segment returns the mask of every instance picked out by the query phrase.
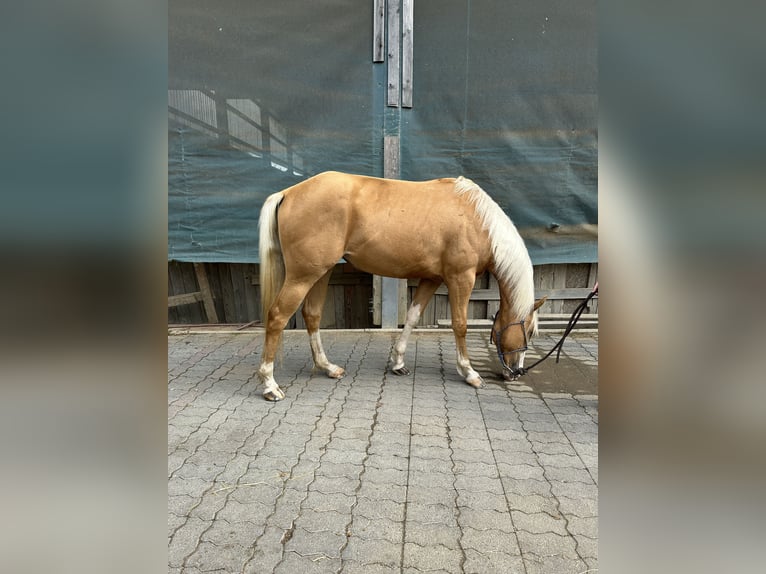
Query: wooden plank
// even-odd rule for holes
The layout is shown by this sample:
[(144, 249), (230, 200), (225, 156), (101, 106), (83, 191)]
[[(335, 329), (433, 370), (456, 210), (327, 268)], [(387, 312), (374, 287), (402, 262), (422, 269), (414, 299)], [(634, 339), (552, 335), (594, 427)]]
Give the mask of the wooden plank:
[(216, 310), (217, 317), (225, 317), (222, 291), (220, 281), (220, 276), (219, 267), (228, 264), (222, 263), (207, 263), (206, 266), (208, 282), (211, 290)]
[(334, 296), (335, 318), (335, 328), (342, 328), (346, 325), (345, 318), (345, 305), (344, 294), (345, 286), (331, 286), (333, 298)]
[(567, 269), (566, 282), (565, 288), (575, 288), (580, 287), (585, 288), (588, 284), (588, 276), (590, 268), (590, 264), (586, 263), (579, 263), (575, 264), (566, 264)]
[[(551, 290), (553, 285), (553, 278), (552, 265), (540, 265), (535, 268), (535, 286), (536, 290)], [(540, 309), (540, 314), (550, 312), (551, 302), (546, 302)]]
[[(184, 262), (180, 262), (179, 268), (181, 272), (183, 287), (182, 294), (199, 292), (199, 288), (192, 263)], [(190, 322), (195, 323), (204, 323), (206, 319), (203, 306), (198, 301), (197, 304), (188, 306), (189, 318)]]
[[(168, 297), (175, 295), (180, 293), (182, 289), (176, 287), (176, 282), (180, 283), (180, 276), (178, 276), (178, 262), (174, 261), (170, 261), (168, 264)], [(169, 323), (183, 323), (187, 322), (184, 316), (183, 309), (168, 306), (168, 319)]]
[(384, 51), (385, 45), (384, 38), (385, 16), (385, 0), (373, 0), (373, 36), (372, 57), (374, 63), (384, 62)]
[(413, 58), (414, 54), (413, 37), (414, 13), (414, 0), (402, 0), (402, 93), (401, 95), (402, 107), (409, 108), (413, 108)]
[(244, 278), (243, 265), (233, 263), (228, 265), (232, 284), (233, 301), (233, 305), (236, 314), (233, 322), (238, 323), (244, 323), (248, 321), (247, 310), (245, 301), (244, 286)]
[[(570, 315), (564, 314), (565, 315), (556, 314), (557, 319), (549, 315), (543, 316), (539, 316), (540, 321), (538, 326), (542, 329), (562, 329), (567, 326)], [(575, 327), (575, 330), (588, 329), (593, 329), (598, 327), (598, 316), (590, 314), (583, 314)], [(467, 319), (468, 328), (481, 329), (489, 329), (492, 325), (492, 319)], [(447, 319), (439, 319), (437, 323), (440, 328), (451, 328), (451, 321)]]
[(224, 311), (224, 316), (220, 318), (222, 323), (240, 323), (243, 321), (236, 321), (237, 316), (231, 277), (230, 265), (226, 264), (221, 264), (218, 269), (221, 288)]
[(384, 136), (384, 140), (383, 144), (384, 148), (384, 177), (392, 179), (398, 179), (400, 176), (400, 140), (399, 136)]
[[(591, 289), (587, 288), (566, 288), (562, 289), (535, 289), (535, 298), (538, 299), (546, 295), (551, 300), (583, 299), (590, 293)], [(500, 292), (494, 288), (490, 289), (474, 289), (471, 293), (471, 301), (500, 301)], [(448, 296), (448, 291), (445, 286), (441, 286), (436, 290), (436, 295)]]
[(382, 284), (382, 276), (374, 275), (372, 284), (373, 288), (372, 309), (373, 310), (372, 319), (373, 325), (380, 326), (382, 321), (381, 316), (381, 302), (382, 298), (381, 294)]
[[(555, 290), (561, 289), (566, 287), (567, 267), (566, 265), (553, 265), (553, 283), (552, 288)], [(561, 313), (564, 309), (562, 299), (552, 299), (548, 313)]]
[(194, 292), (196, 293), (191, 293), (175, 295), (168, 297), (168, 307), (174, 307), (196, 303), (202, 300), (202, 295), (198, 292)]
[(203, 263), (194, 263), (194, 268), (199, 286), (201, 298), (204, 306), (207, 317), (207, 321), (210, 323), (219, 323), (218, 318), (213, 299), (212, 292), (209, 284), (205, 267)]
[(255, 264), (246, 264), (243, 269), (244, 273), (243, 280), (244, 297), (247, 311), (247, 317), (250, 322), (260, 320), (260, 315), (258, 291), (252, 281), (253, 275), (258, 274), (258, 270)]
[(320, 328), (324, 329), (327, 328), (339, 328), (335, 322), (335, 299), (332, 292), (333, 287), (328, 287), (328, 289), (324, 304), (321, 321), (320, 322)]
[(401, 0), (388, 0), (388, 31), (387, 38), (388, 46), (387, 55), (388, 59), (387, 98), (387, 105), (391, 107), (398, 107), (400, 102), (400, 29), (401, 7)]
[[(592, 290), (598, 280), (598, 263), (591, 263), (590, 267), (587, 286)], [(597, 298), (594, 298), (590, 306), (592, 312), (597, 313), (598, 311), (598, 302)]]

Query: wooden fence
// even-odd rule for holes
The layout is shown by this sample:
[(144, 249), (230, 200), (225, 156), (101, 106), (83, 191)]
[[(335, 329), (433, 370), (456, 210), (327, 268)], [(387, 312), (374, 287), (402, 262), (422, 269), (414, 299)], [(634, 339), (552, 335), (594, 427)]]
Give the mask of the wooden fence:
[[(258, 265), (218, 263), (195, 264), (172, 261), (168, 265), (168, 324), (206, 324), (215, 322), (240, 325), (259, 324), (261, 320)], [(322, 328), (373, 328), (373, 276), (356, 270), (351, 264), (338, 264), (333, 271), (322, 319)], [(534, 277), (536, 296), (548, 295), (549, 299), (540, 310), (540, 315), (548, 319), (559, 319), (570, 312), (589, 292), (597, 280), (598, 264), (585, 264), (536, 265)], [(469, 307), (469, 317), (474, 323), (483, 324), (495, 314), (499, 304), (499, 293), (493, 276), (485, 274), (477, 278)], [(446, 287), (441, 286), (423, 312), (420, 326), (443, 326), (450, 316)], [(304, 328), (304, 322), (299, 312), (289, 323), (287, 328)], [(410, 302), (418, 281), (408, 281), (406, 292), (407, 302)], [(598, 303), (595, 299), (590, 305), (590, 319), (592, 324), (598, 312)], [(213, 314), (217, 320), (208, 319)], [(207, 289), (209, 297), (204, 296)]]

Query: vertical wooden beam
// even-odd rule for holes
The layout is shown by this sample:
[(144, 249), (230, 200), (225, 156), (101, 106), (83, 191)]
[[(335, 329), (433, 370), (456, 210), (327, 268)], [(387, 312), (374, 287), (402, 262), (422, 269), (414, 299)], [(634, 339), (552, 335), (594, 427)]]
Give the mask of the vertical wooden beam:
[(387, 105), (393, 107), (398, 107), (400, 100), (400, 30), (401, 0), (387, 0), (388, 8), (388, 31), (387, 38), (388, 48), (387, 52), (388, 60), (387, 99)]
[(373, 10), (373, 45), (372, 49), (373, 55), (373, 63), (384, 62), (384, 50), (385, 44), (384, 39), (385, 15), (385, 0), (373, 0), (374, 7)]
[[(386, 277), (382, 277), (380, 281), (381, 323), (382, 328), (397, 328), (400, 323), (400, 286), (401, 280)], [(399, 136), (384, 136), (384, 177), (398, 179), (400, 175), (400, 143)]]
[(400, 176), (400, 145), (399, 136), (384, 136), (384, 177), (394, 179), (398, 179)]
[(208, 322), (213, 323), (217, 323), (219, 322), (206, 272), (203, 263), (194, 263), (194, 267), (207, 317)]
[(413, 58), (414, 54), (413, 39), (414, 11), (414, 0), (402, 0), (402, 107), (412, 108), (413, 94)]

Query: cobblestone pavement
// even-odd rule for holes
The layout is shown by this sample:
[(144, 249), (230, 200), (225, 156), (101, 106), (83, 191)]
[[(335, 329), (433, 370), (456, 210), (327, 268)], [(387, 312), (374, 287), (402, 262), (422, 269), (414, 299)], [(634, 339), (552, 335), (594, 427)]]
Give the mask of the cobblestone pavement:
[[(168, 446), (169, 571), (175, 573), (422, 573), (580, 573), (597, 571), (597, 336), (582, 335), (567, 341), (558, 366), (551, 358), (521, 383), (506, 383), (491, 373), (499, 371), (485, 332), (468, 332), (474, 366), (486, 378), (486, 388), (477, 390), (462, 382), (455, 370), (455, 347), (451, 331), (414, 332), (407, 353), (410, 376), (399, 377), (385, 371), (394, 333), (362, 331), (322, 331), (329, 358), (347, 369), (346, 377), (338, 381), (313, 372), (307, 336), (301, 332), (285, 333), (284, 358), (275, 373), (287, 399), (273, 404), (264, 400), (255, 375), (263, 334), (188, 334), (169, 337)], [(549, 348), (554, 339), (544, 336), (535, 340), (536, 351)]]

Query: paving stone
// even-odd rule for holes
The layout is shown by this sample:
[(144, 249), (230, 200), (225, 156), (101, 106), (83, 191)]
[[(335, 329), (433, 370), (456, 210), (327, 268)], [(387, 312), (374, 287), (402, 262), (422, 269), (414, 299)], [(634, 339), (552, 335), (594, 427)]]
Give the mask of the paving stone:
[(525, 574), (524, 562), (520, 556), (515, 555), (504, 552), (498, 552), (486, 553), (471, 549), (465, 549), (466, 559), (463, 569), (464, 574)]
[(302, 509), (299, 516), (295, 520), (294, 525), (299, 526), (304, 530), (308, 532), (317, 532), (326, 531), (341, 535), (345, 535), (349, 523), (351, 522), (352, 518), (350, 513), (341, 513), (333, 511), (319, 511)]
[(414, 457), (410, 459), (409, 469), (410, 473), (424, 472), (429, 473), (438, 472), (446, 474), (451, 474), (453, 471), (453, 463), (455, 468), (455, 472), (461, 472), (461, 469), (468, 465), (468, 463), (460, 461), (453, 461), (449, 459), (425, 459)]
[(401, 570), (399, 566), (376, 564), (367, 564), (358, 562), (351, 560), (346, 560), (343, 564), (342, 574), (401, 574)]
[(562, 468), (554, 466), (547, 466), (545, 470), (545, 475), (548, 480), (566, 483), (577, 482), (588, 484), (593, 484), (593, 478), (589, 472), (583, 468)]
[(531, 494), (520, 494), (512, 492), (508, 492), (506, 497), (509, 507), (514, 510), (530, 514), (541, 512), (551, 515), (556, 516), (560, 514), (556, 501), (548, 490), (547, 495)]
[(407, 453), (406, 452), (402, 455), (394, 454), (370, 454), (364, 462), (365, 467), (383, 470), (391, 469), (403, 471), (407, 471), (410, 463)]
[(444, 570), (450, 572), (461, 572), (462, 553), (459, 549), (451, 548), (436, 544), (430, 544), (427, 546), (421, 546), (417, 544), (406, 542), (404, 548), (403, 566), (406, 568), (414, 568), (421, 571), (432, 570)]
[(512, 511), (512, 518), (516, 528), (533, 534), (554, 533), (563, 536), (569, 536), (566, 527), (566, 522), (561, 514), (557, 512), (550, 514), (542, 512), (538, 513), (526, 513), (518, 511)]
[(497, 466), (499, 474), (502, 479), (525, 480), (531, 479), (540, 480), (544, 480), (545, 479), (543, 467), (536, 464), (514, 464), (498, 463)]
[(589, 484), (581, 482), (562, 482), (551, 479), (550, 483), (553, 494), (558, 497), (563, 496), (571, 499), (575, 499), (587, 498), (597, 500), (598, 496), (598, 488), (594, 483)]
[(568, 524), (567, 527), (568, 532), (573, 535), (587, 537), (591, 539), (598, 539), (598, 517), (580, 517), (569, 515), (567, 515)]
[(459, 490), (457, 494), (457, 505), (462, 508), (464, 507), (473, 509), (488, 510), (494, 510), (500, 512), (507, 511), (507, 503), (504, 495), (487, 492)]
[(490, 480), (483, 477), (475, 477), (464, 475), (455, 475), (446, 473), (434, 472), (410, 472), (408, 479), (408, 486), (412, 488), (427, 488), (453, 490), (455, 486), (456, 479), (466, 481), (479, 479)]
[(203, 572), (207, 572), (219, 570), (226, 572), (233, 572), (240, 571), (246, 561), (249, 557), (249, 551), (245, 548), (235, 544), (231, 544), (227, 545), (222, 548), (210, 542), (201, 542), (197, 548), (187, 560), (186, 565), (191, 568), (196, 568)]
[(520, 555), (520, 551), (515, 534), (492, 529), (478, 530), (468, 527), (464, 527), (462, 533), (461, 541), (461, 546), (466, 549), (472, 549), (481, 554), (502, 553)]
[(232, 545), (236, 545), (242, 548), (249, 548), (262, 533), (263, 529), (259, 526), (250, 522), (230, 523), (224, 520), (216, 520), (209, 529), (201, 535), (201, 541), (209, 542), (218, 547), (227, 547)]
[(394, 468), (383, 469), (374, 467), (369, 467), (364, 470), (364, 480), (367, 482), (386, 485), (386, 484), (401, 485), (406, 485), (407, 481), (407, 471)]
[(188, 478), (171, 478), (168, 483), (168, 496), (186, 495), (195, 498), (201, 498), (202, 494), (211, 486), (212, 481), (199, 478), (190, 477)]
[(508, 533), (514, 533), (514, 527), (510, 516), (508, 512), (501, 512), (490, 510), (485, 510), (462, 508), (460, 510), (459, 521), (461, 527), (468, 527), (481, 531), (489, 529), (498, 530)]
[(284, 543), (285, 551), (291, 551), (304, 556), (314, 556), (325, 555), (331, 558), (335, 558), (340, 559), (340, 553), (347, 540), (345, 533), (336, 533), (328, 530), (318, 531), (307, 531), (295, 525), (290, 532), (290, 539)]
[(541, 465), (547, 468), (548, 467), (573, 468), (584, 469), (583, 463), (579, 456), (566, 454), (556, 454), (538, 453), (537, 457)]
[(434, 504), (441, 504), (447, 506), (454, 506), (456, 494), (454, 489), (439, 489), (431, 487), (416, 487), (410, 486), (407, 490), (407, 503), (417, 503), (429, 505)]
[(396, 544), (400, 544), (403, 538), (404, 530), (404, 525), (402, 522), (389, 520), (384, 518), (370, 519), (360, 515), (356, 515), (348, 530), (348, 535), (366, 539), (374, 539), (385, 540)]
[(357, 493), (357, 496), (366, 498), (372, 500), (388, 500), (400, 503), (405, 503), (407, 496), (407, 488), (405, 485), (387, 484), (375, 483), (364, 480), (361, 485)]
[(306, 574), (335, 574), (340, 568), (341, 564), (341, 560), (326, 557), (324, 554), (310, 555), (300, 555), (294, 552), (286, 552), (284, 558), (273, 570), (273, 574), (293, 574), (297, 573)]
[(348, 495), (352, 495), (356, 490), (359, 485), (359, 479), (346, 477), (334, 477), (318, 476), (309, 483), (308, 488), (309, 491), (315, 490), (327, 494), (332, 494), (339, 493)]
[(398, 566), (401, 561), (401, 548), (400, 544), (380, 539), (365, 539), (351, 535), (343, 552), (343, 558), (363, 564), (378, 564), (394, 566)]
[(450, 505), (436, 504), (408, 503), (407, 508), (407, 522), (411, 521), (423, 523), (434, 523), (451, 524), (455, 522), (457, 509)]
[(555, 556), (538, 557), (534, 556), (525, 556), (524, 564), (526, 569), (527, 574), (549, 574), (553, 572), (557, 574), (581, 574), (588, 571), (588, 566), (582, 561), (578, 559), (573, 559), (565, 557)]
[(530, 533), (519, 529), (517, 536), (522, 555), (529, 553), (533, 554), (538, 557), (553, 557), (557, 556), (577, 560), (578, 557), (574, 540), (568, 536), (564, 536), (549, 532), (545, 533)]
[(404, 520), (405, 512), (405, 504), (396, 502), (389, 500), (375, 500), (359, 497), (356, 505), (353, 510), (353, 514), (362, 516), (369, 519), (386, 519), (394, 521), (399, 521)]
[(421, 523), (413, 521), (409, 521), (406, 526), (405, 535), (405, 542), (410, 542), (422, 546), (427, 546), (430, 544), (438, 544), (450, 548), (457, 548), (461, 537), (461, 533), (457, 524), (450, 525), (439, 523)]
[(211, 526), (210, 522), (201, 520), (197, 518), (189, 518), (183, 525), (175, 531), (170, 541), (168, 549), (168, 557), (169, 565), (176, 567), (182, 566), (185, 558), (192, 554), (199, 544), (201, 534)]

